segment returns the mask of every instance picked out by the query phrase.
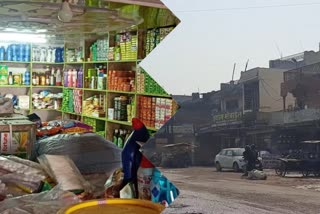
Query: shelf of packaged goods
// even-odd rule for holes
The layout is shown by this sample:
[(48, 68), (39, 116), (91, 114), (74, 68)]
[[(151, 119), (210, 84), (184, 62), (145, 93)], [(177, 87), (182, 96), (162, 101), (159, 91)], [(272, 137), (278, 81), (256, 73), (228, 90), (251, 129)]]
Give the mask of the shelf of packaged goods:
[(106, 89), (95, 89), (87, 88), (83, 88), (83, 90), (87, 91), (91, 91), (102, 92), (106, 92)]
[(53, 109), (49, 108), (43, 108), (41, 109), (33, 108), (32, 111), (59, 111), (59, 112), (62, 110), (55, 109), (51, 108)]
[(31, 62), (32, 64), (47, 65), (64, 65), (64, 62)]
[(62, 113), (66, 114), (70, 114), (80, 116), (82, 116), (81, 113), (69, 112), (63, 111), (61, 110)]
[(29, 85), (0, 85), (0, 87), (7, 88), (28, 88), (31, 86)]
[(136, 92), (121, 91), (111, 90), (107, 90), (108, 93), (112, 93), (125, 94), (136, 94)]
[(64, 62), (64, 64), (84, 64), (86, 62)]
[(111, 63), (131, 63), (129, 62), (136, 63), (137, 61), (137, 59), (132, 59), (130, 60), (112, 60), (108, 62)]
[(110, 62), (108, 61), (88, 61), (83, 63), (87, 64), (105, 64)]
[(61, 86), (61, 87), (65, 89), (76, 90), (83, 90), (84, 88), (71, 87)]
[(154, 97), (167, 98), (172, 98), (172, 96), (171, 95), (161, 94), (146, 93), (137, 93), (137, 95), (142, 96), (150, 96)]
[(61, 88), (62, 90), (63, 86), (52, 86), (42, 85), (38, 85), (36, 86), (31, 86), (34, 88)]
[(0, 61), (1, 64), (7, 64), (5, 63), (12, 64), (29, 64), (32, 62), (28, 62), (14, 61)]
[(123, 121), (115, 120), (107, 119), (108, 122), (119, 124), (128, 126), (132, 126), (132, 123), (131, 122)]
[(96, 117), (88, 115), (82, 114), (82, 117), (92, 118), (93, 119), (106, 121), (106, 118), (104, 117)]

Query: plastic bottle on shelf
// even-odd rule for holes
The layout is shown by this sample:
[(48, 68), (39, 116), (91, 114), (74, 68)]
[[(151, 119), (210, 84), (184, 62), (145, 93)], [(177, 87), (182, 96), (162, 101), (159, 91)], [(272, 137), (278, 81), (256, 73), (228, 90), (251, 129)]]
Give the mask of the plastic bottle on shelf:
[(117, 143), (119, 148), (123, 148), (124, 144), (123, 130), (121, 128), (118, 136), (118, 139)]
[(77, 86), (78, 88), (82, 88), (83, 86), (83, 82), (82, 84), (83, 80), (83, 71), (81, 67), (78, 72), (77, 82)]
[(46, 78), (45, 81), (46, 84), (44, 85), (48, 85), (46, 86), (50, 85), (50, 74), (47, 72), (46, 71), (45, 78)]
[(68, 76), (67, 74), (68, 80), (67, 79), (68, 85), (68, 87), (72, 87), (73, 83), (72, 85), (72, 76), (73, 74), (72, 69), (69, 69), (68, 72)]
[(62, 78), (61, 71), (58, 67), (56, 74), (56, 84), (57, 86), (61, 86), (62, 84)]
[(36, 85), (36, 74), (37, 73), (33, 72), (32, 77), (32, 85), (36, 86), (34, 85)]
[(19, 51), (18, 57), (18, 61), (22, 62), (23, 60), (24, 62), (24, 55), (25, 51), (24, 53), (25, 45), (24, 44), (20, 44), (19, 46), (18, 53)]
[(52, 64), (53, 63), (56, 62), (56, 48), (52, 48), (51, 59)]
[(24, 61), (27, 62), (31, 61), (30, 60), (30, 53), (31, 55), (30, 51), (31, 49), (30, 44), (26, 44), (25, 47)]
[(114, 130), (113, 139), (113, 143), (116, 145), (118, 145), (118, 137), (119, 133), (118, 129), (116, 129)]
[(12, 61), (12, 45), (10, 45), (7, 47), (6, 60), (8, 61)]
[[(55, 86), (56, 82), (55, 70), (53, 66), (51, 70), (50, 80), (50, 84), (51, 86)], [(48, 69), (50, 74), (50, 72), (49, 65), (48, 67), (47, 65), (47, 71)]]
[(26, 85), (30, 85), (30, 71), (26, 70), (28, 71), (25, 71), (24, 76), (24, 84)]
[(36, 86), (40, 85), (40, 78), (39, 74), (36, 74), (35, 79), (35, 84)]
[(152, 201), (151, 200), (152, 198), (151, 195), (151, 182), (154, 169), (154, 165), (144, 156), (142, 156), (140, 166), (137, 173), (138, 189), (138, 193), (139, 199)]
[(65, 69), (64, 72), (63, 77), (64, 83), (64, 87), (68, 87), (68, 70)]
[(11, 58), (12, 56), (11, 60), (13, 61), (17, 61), (16, 45), (17, 44), (11, 44), (11, 51), (12, 49)]
[(74, 69), (72, 71), (72, 87), (77, 87), (77, 71), (78, 70)]
[(9, 72), (8, 80), (8, 84), (11, 85), (13, 85), (13, 77), (12, 72)]
[(0, 61), (4, 61), (5, 59), (5, 48), (2, 46), (0, 49)]

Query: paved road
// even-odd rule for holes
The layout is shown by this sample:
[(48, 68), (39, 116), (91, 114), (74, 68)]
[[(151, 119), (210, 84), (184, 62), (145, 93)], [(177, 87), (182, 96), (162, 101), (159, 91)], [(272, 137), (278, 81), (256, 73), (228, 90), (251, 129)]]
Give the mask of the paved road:
[(264, 181), (254, 181), (241, 178), (241, 173), (227, 172), (217, 172), (212, 168), (206, 168), (194, 167), (185, 169), (160, 169), (180, 190), (181, 194), (177, 200), (162, 213), (169, 214), (226, 214), (258, 214), (320, 214), (320, 179), (314, 178), (310, 178), (290, 177), (284, 178), (277, 176), (271, 171), (267, 171), (268, 175), (268, 179)]

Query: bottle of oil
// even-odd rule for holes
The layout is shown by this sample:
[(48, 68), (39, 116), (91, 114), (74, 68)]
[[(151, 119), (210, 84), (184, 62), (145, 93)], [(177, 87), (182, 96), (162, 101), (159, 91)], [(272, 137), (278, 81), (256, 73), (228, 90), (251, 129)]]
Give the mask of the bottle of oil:
[(113, 143), (118, 146), (118, 137), (119, 133), (118, 129), (115, 129), (113, 135)]
[(8, 84), (11, 85), (13, 85), (13, 77), (12, 72), (9, 72), (8, 80)]

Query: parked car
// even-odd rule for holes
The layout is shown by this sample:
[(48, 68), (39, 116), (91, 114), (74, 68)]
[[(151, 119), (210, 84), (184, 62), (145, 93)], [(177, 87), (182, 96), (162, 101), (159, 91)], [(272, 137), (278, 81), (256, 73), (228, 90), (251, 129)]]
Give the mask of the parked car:
[(246, 150), (243, 148), (228, 148), (226, 149), (222, 149), (215, 157), (215, 163), (216, 169), (217, 171), (221, 171), (223, 169), (232, 169), (236, 172), (238, 172), (244, 169), (246, 163), (243, 158), (243, 152)]

